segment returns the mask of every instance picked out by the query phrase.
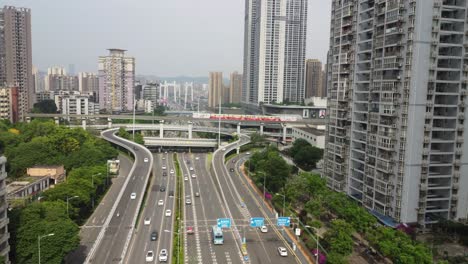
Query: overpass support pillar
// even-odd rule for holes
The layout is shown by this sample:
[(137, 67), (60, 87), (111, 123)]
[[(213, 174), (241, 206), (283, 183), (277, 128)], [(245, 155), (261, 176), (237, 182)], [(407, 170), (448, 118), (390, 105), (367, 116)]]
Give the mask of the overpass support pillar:
[(164, 123), (162, 119), (160, 123), (159, 126), (160, 124), (160, 130), (159, 128), (160, 132), (160, 133), (159, 137), (162, 138), (163, 138), (164, 134), (164, 127), (163, 129)]
[(61, 124), (60, 123), (60, 121), (59, 117), (54, 117), (55, 123), (57, 125)]
[(286, 142), (287, 128), (288, 127), (284, 124), (282, 124), (283, 129), (283, 133), (282, 138), (284, 143)]
[(188, 127), (188, 138), (190, 139), (194, 138), (192, 137), (193, 127), (193, 123), (191, 122), (189, 122)]
[(261, 123), (260, 126), (260, 135), (263, 135), (264, 133), (264, 123)]
[(84, 117), (82, 120), (82, 127), (85, 131), (86, 130), (87, 122), (86, 124), (86, 120)]
[(108, 123), (108, 127), (109, 129), (112, 128), (112, 119), (110, 118), (107, 119)]
[(237, 134), (240, 135), (241, 128), (240, 124), (241, 125), (240, 121), (237, 125)]

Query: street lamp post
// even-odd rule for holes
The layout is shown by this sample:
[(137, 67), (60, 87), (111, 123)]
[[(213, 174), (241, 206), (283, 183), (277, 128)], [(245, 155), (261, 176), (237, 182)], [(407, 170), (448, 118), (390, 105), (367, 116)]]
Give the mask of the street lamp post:
[(277, 193), (275, 194), (283, 197), (283, 199), (282, 216), (285, 216), (285, 195), (283, 194)]
[(69, 200), (76, 198), (80, 197), (79, 196), (75, 196), (69, 197), (67, 195), (66, 202), (67, 216), (69, 215)]
[(164, 230), (164, 232), (170, 233), (174, 233), (178, 235), (178, 240), (177, 253), (178, 251), (177, 258), (177, 263), (179, 264), (180, 262), (180, 232), (172, 231), (168, 230)]
[(316, 250), (316, 264), (320, 263), (318, 262), (319, 258), (319, 240), (318, 229), (316, 227), (308, 226), (310, 225), (305, 225), (306, 228), (310, 228), (314, 229), (316, 238), (317, 245)]
[(41, 257), (40, 244), (40, 240), (43, 238), (51, 236), (54, 236), (54, 233), (50, 233), (42, 236), (38, 235), (38, 263), (40, 264), (41, 262)]
[[(94, 176), (98, 176), (103, 174), (102, 173), (98, 173), (93, 175), (92, 176), (92, 186), (94, 192)], [(94, 193), (92, 196), (92, 208), (94, 208)]]

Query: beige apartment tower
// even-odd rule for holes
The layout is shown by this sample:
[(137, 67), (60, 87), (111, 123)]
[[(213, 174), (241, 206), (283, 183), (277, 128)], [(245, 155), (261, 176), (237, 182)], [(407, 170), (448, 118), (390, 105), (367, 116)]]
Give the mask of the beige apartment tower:
[(236, 71), (232, 73), (231, 72), (230, 78), (229, 99), (229, 103), (233, 103), (236, 104), (241, 102), (242, 88), (242, 80), (243, 76)]
[(224, 89), (222, 72), (211, 72), (209, 73), (208, 96), (208, 107), (210, 108), (214, 108), (219, 105), (221, 99), (222, 101), (224, 97)]
[(34, 103), (34, 86), (32, 72), (32, 59), (31, 36), (31, 13), (30, 9), (24, 8), (18, 8), (10, 6), (6, 6), (0, 9), (0, 85), (5, 86), (17, 86), (19, 89), (18, 108), (19, 119), (24, 120), (25, 115), (32, 107)]
[(314, 59), (307, 59), (306, 62), (306, 81), (305, 98), (316, 97), (324, 97), (325, 93), (323, 92), (323, 88), (322, 81), (323, 77), (322, 64), (320, 60)]

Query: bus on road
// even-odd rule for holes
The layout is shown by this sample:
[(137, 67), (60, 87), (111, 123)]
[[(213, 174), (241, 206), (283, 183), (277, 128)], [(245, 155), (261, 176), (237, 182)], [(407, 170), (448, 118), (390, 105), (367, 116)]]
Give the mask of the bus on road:
[(222, 229), (217, 226), (213, 226), (212, 228), (212, 232), (213, 242), (215, 245), (218, 244), (223, 244), (224, 240), (223, 236)]

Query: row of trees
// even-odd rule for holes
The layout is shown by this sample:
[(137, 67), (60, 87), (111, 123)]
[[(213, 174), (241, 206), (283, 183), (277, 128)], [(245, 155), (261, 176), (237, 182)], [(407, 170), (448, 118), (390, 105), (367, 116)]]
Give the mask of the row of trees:
[(36, 263), (38, 258), (37, 240), (39, 236), (54, 233), (52, 237), (43, 238), (41, 250), (41, 258), (43, 263), (62, 263), (65, 256), (79, 245), (79, 226), (89, 217), (93, 209), (93, 200), (96, 205), (108, 186), (106, 163), (108, 159), (115, 157), (118, 153), (109, 143), (94, 137), (80, 128), (72, 129), (57, 126), (52, 122), (43, 122), (35, 120), (30, 123), (21, 123), (14, 125), (4, 122), (0, 122), (0, 151), (8, 157), (8, 167), (9, 177), (17, 178), (24, 175), (26, 168), (36, 165), (50, 165), (63, 164), (67, 170), (66, 182), (58, 184), (54, 187), (40, 194), (40, 202), (35, 202), (16, 207), (9, 213), (10, 221), (9, 225), (11, 250), (10, 255), (14, 263)]
[[(129, 140), (133, 140), (133, 134), (130, 134), (125, 128), (121, 127), (120, 127), (118, 132), (117, 134), (118, 136)], [(144, 144), (144, 140), (142, 135), (141, 133), (136, 131), (135, 134), (134, 141), (139, 144)]]
[(397, 263), (432, 263), (432, 255), (429, 249), (424, 245), (411, 239), (407, 234), (392, 228), (385, 227), (378, 225), (376, 219), (366, 210), (344, 194), (332, 191), (326, 186), (326, 181), (319, 176), (309, 173), (302, 173), (291, 177), (285, 187), (286, 198), (289, 204), (294, 208), (302, 208), (299, 216), (302, 221), (312, 226), (319, 227), (316, 221), (312, 221), (307, 217), (310, 215), (317, 219), (327, 222), (331, 220), (328, 230), (324, 236), (322, 245), (328, 250), (328, 263), (345, 263), (346, 257), (352, 253), (353, 245), (353, 233), (357, 232), (361, 234), (377, 249), (385, 256)]
[[(394, 229), (378, 225), (376, 218), (361, 206), (344, 194), (332, 191), (326, 186), (326, 182), (318, 175), (304, 172), (297, 174), (293, 173), (293, 168), (284, 161), (275, 147), (269, 146), (262, 151), (254, 153), (246, 163), (246, 167), (250, 172), (252, 179), (259, 187), (263, 188), (263, 183), (266, 182), (266, 189), (273, 193), (279, 192), (285, 194), (287, 202), (294, 212), (297, 211), (301, 221), (307, 225), (319, 228), (323, 225), (322, 222), (328, 223), (327, 230), (322, 240), (322, 245), (328, 252), (327, 263), (346, 263), (346, 257), (353, 253), (354, 239), (353, 234), (357, 232), (361, 234), (377, 249), (385, 256), (397, 263), (432, 263), (432, 254), (426, 246), (410, 238), (407, 234)], [(308, 149), (310, 145), (300, 141), (294, 145), (289, 152), (294, 155), (301, 155), (301, 149)], [(282, 206), (282, 196), (273, 196), (273, 203)], [(309, 241), (313, 243), (305, 242), (310, 246), (315, 245), (315, 241)]]

